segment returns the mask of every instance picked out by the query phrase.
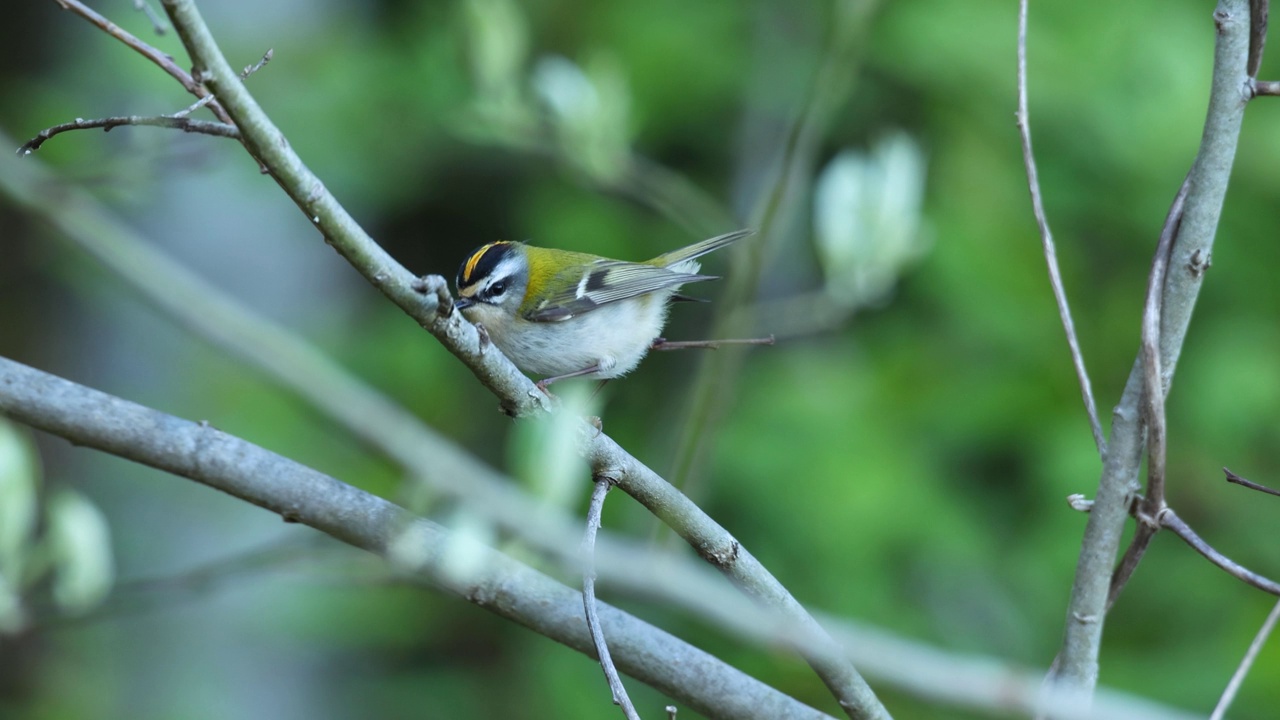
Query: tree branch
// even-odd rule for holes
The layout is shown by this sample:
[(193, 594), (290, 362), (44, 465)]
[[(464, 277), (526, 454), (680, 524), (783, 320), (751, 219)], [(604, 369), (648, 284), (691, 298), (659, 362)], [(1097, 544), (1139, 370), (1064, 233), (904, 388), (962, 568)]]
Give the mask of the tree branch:
[(613, 703), (621, 707), (627, 720), (641, 720), (626, 691), (612, 659), (598, 616), (596, 605), (595, 585), (596, 575), (594, 558), (597, 532), (600, 528), (604, 501), (613, 484), (607, 479), (594, 479), (594, 485), (588, 510), (582, 547), (584, 564), (582, 597), (588, 628), (601, 666), (611, 691)]
[(239, 130), (232, 124), (194, 119), (188, 117), (176, 116), (119, 116), (86, 120), (78, 118), (74, 121), (53, 126), (42, 131), (19, 147), (15, 153), (25, 156), (38, 149), (47, 141), (55, 136), (68, 131), (100, 128), (107, 132), (116, 127), (129, 125), (134, 126), (160, 127), (181, 130), (185, 132), (203, 134), (240, 140)]
[[(516, 415), (545, 412), (546, 395), (491, 346), (482, 349), (476, 329), (452, 310), (445, 279), (432, 275), (417, 281), (365, 233), (289, 146), (287, 140), (264, 113), (227, 62), (191, 0), (164, 0), (164, 8), (199, 72), (242, 131), (245, 146), (340, 253), (378, 289), (421, 324), (466, 365), (501, 400), (506, 409)], [(828, 635), (829, 652), (805, 657), (853, 718), (888, 717), (886, 710), (850, 663), (842, 657)], [(748, 566), (757, 575), (742, 578), (750, 585), (766, 585), (770, 591), (757, 597), (774, 599), (784, 616), (816, 629), (817, 623), (764, 568), (755, 562), (726, 570), (734, 580), (740, 579), (735, 569)], [(587, 455), (593, 468), (644, 468), (604, 435), (591, 428)], [(645, 467), (639, 477), (618, 478), (618, 486), (639, 499), (633, 489), (644, 487), (646, 497), (669, 498), (673, 495), (693, 504)], [(698, 524), (677, 530), (683, 534), (737, 547), (737, 541), (699, 510), (683, 517), (698, 519)], [(713, 527), (719, 532), (705, 539), (702, 532)], [(661, 515), (663, 508), (646, 505)]]
[(134, 9), (143, 13), (148, 20), (152, 24), (153, 30), (157, 35), (164, 35), (169, 29), (162, 18), (151, 6), (147, 0), (133, 0)]
[[(190, 93), (199, 98), (203, 98), (211, 94), (189, 74), (175, 63), (172, 57), (149, 45), (77, 0), (54, 0), (59, 6), (84, 18), (148, 59), (175, 79)], [(209, 104), (210, 109), (221, 123), (233, 124), (231, 119), (216, 101)]]
[(1268, 28), (1269, 14), (1269, 0), (1250, 0), (1250, 15), (1251, 19), (1249, 52), (1247, 64), (1247, 73), (1250, 78), (1255, 78), (1259, 70), (1265, 46)]
[(1248, 673), (1262, 646), (1280, 619), (1280, 600), (1273, 607), (1254, 638), (1241, 662), (1229, 682), (1214, 710), (1209, 720), (1222, 720), (1240, 687), (1244, 678)]
[[(1169, 274), (1163, 292), (1159, 353), (1163, 386), (1170, 385), (1212, 247), (1236, 149), (1244, 109), (1250, 22), (1248, 0), (1220, 0), (1214, 16), (1217, 35), (1210, 100), (1201, 145), (1190, 172), (1182, 222), (1171, 249)], [(1096, 684), (1099, 653), (1111, 571), (1118, 550), (1141, 459), (1143, 442), (1139, 408), (1144, 378), (1141, 357), (1135, 363), (1114, 414), (1108, 449), (1093, 508), (1088, 519), (1071, 595), (1057, 679), (1070, 691), (1088, 697)]]
[(1139, 521), (1135, 534), (1119, 565), (1112, 575), (1106, 607), (1108, 612), (1132, 575), (1159, 527), (1157, 519), (1165, 507), (1166, 441), (1165, 394), (1159, 352), (1163, 297), (1171, 247), (1181, 220), (1189, 181), (1185, 178), (1167, 215), (1152, 261), (1142, 319), (1140, 356), (1143, 376), (1143, 415), (1147, 431), (1147, 457), (1148, 479), (1146, 495), (1132, 513)]
[(1159, 518), (1160, 526), (1167, 527), (1194, 549), (1212, 563), (1243, 582), (1270, 594), (1280, 596), (1280, 584), (1246, 568), (1227, 557), (1212, 547), (1197, 534), (1170, 508), (1166, 508)]
[(1096, 447), (1100, 456), (1106, 456), (1106, 445), (1091, 387), (1062, 280), (1056, 253), (1056, 248), (1044, 209), (1032, 145), (1027, 98), (1027, 26), (1028, 0), (1021, 0), (1019, 14), (1017, 77), (1018, 89), (1018, 108), (1016, 114), (1016, 123), (1020, 132), (1024, 165), (1031, 197), (1033, 212), (1039, 229), (1051, 287), (1065, 333)]
[[(258, 316), (235, 299), (178, 264), (135, 234), (88, 193), (61, 181), (36, 160), (0, 155), (0, 195), (47, 223), (134, 288), (159, 309), (218, 349), (244, 361), (407, 471), (414, 478), (453, 498), (559, 561), (568, 572), (578, 572), (574, 520), (526, 498), (510, 481), (471, 457), (383, 395), (355, 378), (285, 327)], [(933, 702), (989, 711), (1024, 713), (1034, 708), (1043, 670), (1016, 668), (996, 659), (959, 655), (828, 616), (820, 622), (833, 630), (844, 653), (883, 681)], [(740, 637), (770, 646), (797, 641), (778, 619), (720, 581), (706, 565), (681, 556), (665, 555), (603, 536), (597, 542), (599, 578), (611, 587), (679, 608)], [(1103, 689), (1095, 706), (1094, 720), (1129, 720), (1179, 717), (1176, 710)], [(0, 132), (0, 146), (13, 143)]]
[[(593, 648), (583, 620), (581, 594), (486, 546), (470, 548), (477, 560), (466, 574), (444, 568), (448, 548), (464, 541), (434, 523), (414, 517), (396, 505), (209, 426), (170, 416), (35, 370), (5, 358), (0, 358), (0, 413), (82, 445), (94, 448), (197, 481), (275, 513), (288, 521), (305, 524), (346, 543), (392, 559), (420, 581), (445, 590), (587, 654)], [(602, 624), (615, 639), (614, 646), (622, 670), (710, 717), (824, 718), (828, 717), (781, 694), (678, 639), (606, 604), (600, 606)]]
[(1271, 495), (1280, 496), (1280, 491), (1258, 483), (1249, 480), (1237, 475), (1225, 467), (1223, 469), (1228, 482), (1236, 484)]
[[(447, 282), (435, 274), (417, 281), (368, 236), (289, 146), (287, 141), (258, 105), (224, 57), (195, 6), (190, 0), (164, 0), (165, 10), (201, 76), (242, 131), (244, 146), (264, 167), (338, 252), (374, 285), (467, 365), (481, 382), (499, 397), (510, 414), (522, 415), (545, 412), (547, 397), (492, 346), (482, 348), (475, 328), (452, 311)], [(835, 651), (807, 659), (852, 717), (882, 717), (888, 714), (856, 670)], [(769, 597), (786, 597), (781, 606), (786, 615), (803, 614), (807, 625), (818, 626), (813, 619), (759, 563), (750, 567), (764, 575), (750, 582), (772, 585)], [(588, 455), (614, 457), (622, 450), (601, 433)], [(723, 542), (738, 543), (699, 510), (704, 527), (718, 527)], [(638, 482), (668, 484), (649, 471)], [(621, 483), (617, 484), (629, 492), (637, 483)], [(639, 469), (644, 466), (627, 456)], [(654, 495), (670, 495), (662, 490)]]

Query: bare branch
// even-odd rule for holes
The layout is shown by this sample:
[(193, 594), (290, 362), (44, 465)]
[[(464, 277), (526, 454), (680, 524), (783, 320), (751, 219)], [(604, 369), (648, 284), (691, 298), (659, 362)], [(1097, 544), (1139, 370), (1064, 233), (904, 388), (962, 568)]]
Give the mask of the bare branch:
[(242, 80), (246, 79), (263, 68), (273, 59), (274, 49), (268, 49), (257, 63), (247, 66), (241, 71), (240, 76)]
[[(476, 329), (447, 305), (447, 281), (437, 275), (416, 279), (372, 240), (299, 158), (230, 67), (191, 0), (164, 0), (165, 10), (202, 76), (241, 129), (245, 148), (265, 167), (334, 248), (338, 250), (365, 278), (423, 326), (468, 367), (486, 387), (496, 394), (511, 414), (526, 415), (546, 412), (547, 397), (505, 357), (491, 347), (482, 352)], [(826, 637), (820, 651), (804, 655), (851, 716), (859, 718), (888, 717), (887, 712), (867, 684), (808, 613), (753, 557), (749, 562), (716, 565), (745, 585), (763, 590), (756, 597), (768, 598), (781, 615), (808, 631)], [(657, 504), (645, 505), (669, 521), (685, 524), (676, 530), (692, 542), (708, 545), (739, 547), (735, 539), (680, 493), (625, 452), (603, 434), (592, 428), (585, 452), (595, 472), (603, 468), (623, 468), (632, 475), (615, 476), (620, 487), (637, 499), (646, 498)], [(687, 511), (677, 516), (666, 511), (674, 504)]]
[[(418, 321), (469, 368), (485, 386), (497, 395), (512, 414), (523, 415), (545, 412), (546, 396), (507, 359), (491, 347), (481, 353), (477, 330), (441, 300), (448, 297), (447, 281), (435, 275), (418, 281), (372, 240), (297, 156), (230, 67), (191, 0), (163, 0), (167, 14), (204, 79), (242, 130), (244, 147), (264, 166), (331, 244), (380, 291)], [(618, 485), (634, 497), (656, 501), (647, 507), (669, 521), (684, 523), (677, 532), (702, 544), (739, 547), (735, 539), (681, 494), (626, 453), (603, 434), (592, 428), (585, 452), (595, 472), (619, 479)], [(887, 711), (828, 635), (822, 651), (805, 656), (851, 716), (859, 718), (888, 717)], [(815, 633), (822, 633), (816, 622), (770, 573), (752, 558), (750, 563), (717, 564), (737, 581), (740, 574), (745, 585), (765, 589), (758, 597), (768, 598), (782, 616)], [(623, 476), (599, 472), (603, 468), (624, 468)], [(677, 516), (666, 511), (674, 504), (688, 511)]]
[(1265, 81), (1251, 80), (1249, 84), (1252, 97), (1265, 96), (1280, 96), (1280, 81)]
[(214, 99), (214, 95), (208, 95), (185, 108), (169, 115), (174, 118), (184, 117), (212, 102)]
[[(1248, 0), (1220, 0), (1213, 16), (1217, 33), (1208, 110), (1200, 147), (1191, 169), (1182, 220), (1175, 237), (1163, 292), (1159, 352), (1163, 385), (1170, 385), (1213, 245), (1234, 158), (1247, 98), (1243, 91), (1249, 44)], [(1134, 494), (1143, 453), (1142, 391), (1145, 376), (1141, 357), (1134, 364), (1121, 399), (1115, 407), (1107, 453), (1082, 544), (1070, 600), (1057, 680), (1072, 692), (1089, 694), (1096, 684), (1103, 625), (1113, 569)]]
[[(174, 62), (173, 58), (146, 43), (77, 0), (53, 0), (62, 7), (84, 18), (137, 52), (161, 68), (180, 83), (189, 92), (199, 98), (209, 95), (209, 91), (188, 73)], [(234, 124), (223, 108), (216, 102), (210, 102), (210, 109), (222, 123)]]
[(1140, 518), (1135, 534), (1129, 546), (1112, 574), (1106, 606), (1106, 610), (1109, 612), (1145, 554), (1158, 527), (1153, 521), (1144, 521)]
[(1143, 375), (1144, 420), (1147, 427), (1148, 467), (1147, 495), (1131, 513), (1139, 520), (1139, 526), (1120, 563), (1112, 574), (1106, 607), (1109, 611), (1132, 575), (1159, 527), (1156, 519), (1165, 507), (1164, 488), (1166, 469), (1166, 452), (1165, 391), (1159, 354), (1161, 320), (1163, 313), (1162, 303), (1171, 247), (1181, 219), (1189, 181), (1184, 179), (1167, 215), (1152, 261), (1143, 313), (1141, 336), (1141, 360)]
[(1165, 507), (1164, 486), (1166, 470), (1166, 447), (1165, 396), (1167, 392), (1160, 355), (1161, 329), (1165, 283), (1174, 239), (1179, 229), (1190, 180), (1189, 176), (1181, 185), (1169, 210), (1153, 257), (1142, 321), (1141, 340), (1141, 354), (1143, 373), (1144, 416), (1147, 428), (1148, 464), (1148, 486), (1143, 509), (1147, 515), (1154, 517)]
[(1250, 16), (1251, 20), (1249, 53), (1247, 64), (1247, 73), (1250, 78), (1255, 78), (1259, 70), (1265, 46), (1268, 28), (1269, 0), (1250, 0)]
[(159, 35), (164, 35), (169, 29), (162, 18), (151, 6), (147, 0), (133, 0), (134, 9), (142, 12), (151, 23), (156, 34)]
[(100, 128), (108, 132), (115, 127), (132, 126), (160, 127), (181, 130), (185, 132), (203, 134), (240, 140), (239, 130), (233, 125), (219, 122), (193, 119), (180, 115), (174, 116), (120, 116), (85, 120), (78, 118), (74, 121), (53, 126), (42, 131), (19, 147), (16, 152), (20, 156), (28, 155), (39, 148), (47, 141), (53, 137), (68, 131), (94, 129)]
[(1271, 594), (1280, 596), (1280, 584), (1245, 568), (1216, 550), (1200, 537), (1170, 508), (1166, 508), (1159, 519), (1161, 525), (1170, 529), (1194, 549), (1212, 563), (1243, 582)]
[(1066, 337), (1098, 453), (1103, 457), (1106, 453), (1106, 446), (1088, 374), (1079, 344), (1060, 272), (1055, 245), (1044, 209), (1032, 145), (1027, 98), (1027, 26), (1028, 0), (1021, 0), (1019, 15), (1018, 50), (1018, 105), (1016, 123), (1020, 131), (1024, 164), (1031, 196), (1033, 212), (1041, 235), (1042, 245), (1052, 290)]
[[(254, 314), (237, 300), (173, 261), (130, 229), (86, 192), (60, 181), (33, 158), (21, 162), (0, 155), (0, 195), (39, 218), (105, 266), (176, 322), (297, 396), (370, 447), (442, 493), (460, 499), (483, 516), (559, 562), (567, 572), (580, 572), (578, 548), (581, 532), (566, 513), (531, 504), (509, 479), (504, 479), (431, 430), (418, 419), (331, 361), (290, 330)], [(956, 654), (834, 617), (822, 617), (821, 623), (832, 630), (845, 654), (880, 680), (931, 702), (989, 711), (1025, 713), (1034, 707), (1043, 670), (1017, 667), (998, 659)], [(676, 607), (740, 637), (772, 647), (796, 640), (774, 615), (726, 585), (704, 563), (633, 546), (603, 533), (596, 543), (600, 583)], [(1100, 688), (1090, 720), (1169, 720), (1186, 717), (1169, 707)], [(0, 132), (0, 146), (11, 143)]]
[[(205, 424), (187, 421), (82, 386), (0, 357), (0, 411), (16, 420), (75, 442), (191, 479), (383, 557), (395, 557), (398, 568), (427, 583), (537, 631), (585, 654), (592, 651), (578, 592), (501, 553), (483, 546), (472, 546), (474, 562), (464, 574), (445, 562), (447, 549), (461, 541), (442, 527), (414, 516), (394, 504)], [(614, 648), (620, 669), (708, 716), (820, 719), (827, 716), (786, 696), (655, 627), (602, 603), (599, 608), (603, 625), (615, 639)]]
[(601, 666), (611, 691), (613, 703), (620, 706), (627, 720), (641, 720), (627, 693), (611, 657), (597, 613), (595, 589), (596, 574), (594, 558), (597, 533), (601, 526), (601, 518), (604, 501), (613, 484), (609, 478), (594, 478), (594, 485), (586, 521), (586, 528), (582, 544), (583, 558), (583, 584), (582, 597), (588, 628)]
[(1280, 496), (1280, 491), (1258, 483), (1249, 480), (1237, 475), (1228, 469), (1224, 467), (1223, 470), (1226, 476), (1226, 480), (1231, 483), (1237, 484), (1250, 489), (1277, 496)]
[(1252, 642), (1215, 708), (1209, 720), (1222, 720), (1259, 652), (1280, 618), (1280, 601), (1278, 601), (1266, 618)]
[(775, 344), (775, 338), (772, 334), (764, 338), (728, 339), (692, 341), (669, 341), (664, 338), (658, 338), (653, 341), (651, 351), (665, 351), (685, 349), (718, 349), (722, 346), (737, 345), (771, 346)]

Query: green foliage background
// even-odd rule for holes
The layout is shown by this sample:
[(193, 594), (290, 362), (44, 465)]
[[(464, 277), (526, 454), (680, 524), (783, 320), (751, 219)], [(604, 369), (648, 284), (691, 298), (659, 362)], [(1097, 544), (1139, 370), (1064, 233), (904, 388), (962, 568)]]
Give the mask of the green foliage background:
[[(1094, 492), (1099, 467), (1048, 285), (1027, 195), (1014, 122), (1015, 2), (887, 1), (871, 16), (843, 70), (852, 83), (810, 159), (809, 177), (843, 148), (865, 149), (899, 128), (917, 140), (928, 159), (923, 217), (931, 251), (903, 274), (893, 295), (838, 326), (748, 354), (723, 422), (706, 430), (713, 449), (697, 480), (698, 500), (807, 604), (952, 649), (1046, 667), (1057, 649), (1084, 518), (1066, 508), (1065, 495)], [(458, 601), (387, 583), (374, 562), (201, 487), (41, 437), (46, 487), (75, 486), (100, 505), (111, 522), (122, 589), (87, 619), (62, 619), (34, 594), (40, 623), (19, 637), (0, 639), (0, 716), (17, 718), (426, 717), (598, 718), (614, 711), (592, 661)], [(233, 63), (249, 65), (271, 46), (276, 59), (247, 82), (299, 153), (376, 238), (414, 272), (451, 274), (470, 248), (498, 237), (640, 259), (696, 239), (670, 219), (596, 180), (539, 139), (540, 121), (503, 131), (477, 123), (474, 26), (461, 2), (203, 3), (207, 19)], [(1207, 95), (1213, 36), (1210, 2), (1033, 3), (1030, 40), (1031, 113), (1047, 206), (1100, 411), (1115, 403), (1135, 355), (1147, 264), (1168, 204), (1197, 148)], [(147, 128), (56, 137), (36, 156), (97, 191), (147, 236), (264, 314), (282, 321), (489, 462), (517, 471), (529, 447), (464, 368), (350, 271), (234, 143)], [(507, 37), (523, 93), (535, 59), (553, 54), (624, 77), (628, 139), (636, 152), (676, 171), (747, 223), (759, 185), (818, 69), (837, 14), (827, 3), (537, 0), (519, 5), (520, 26)], [(1274, 485), (1280, 475), (1280, 285), (1273, 280), (1280, 263), (1280, 106), (1263, 98), (1249, 108), (1214, 259), (1169, 399), (1170, 504), (1208, 540), (1243, 564), (1275, 578), (1278, 502), (1223, 483), (1221, 466)], [(0, 353), (156, 408), (211, 423), (381, 495), (406, 500), (400, 475), (296, 400), (159, 315), (119, 281), (35, 222), (0, 203)], [(1207, 714), (1272, 602), (1213, 568), (1174, 538), (1161, 535), (1107, 623), (1102, 682)], [(74, 117), (175, 112), (191, 100), (164, 74), (52, 2), (19, 2), (0, 31), (0, 129), (19, 138)], [(607, 390), (606, 429), (638, 458), (668, 473), (700, 358), (662, 353)], [(820, 682), (789, 654), (746, 646), (666, 608), (609, 597), (787, 692), (834, 713)], [(804, 182), (793, 210), (775, 231), (760, 294), (773, 301), (819, 285)], [(1280, 705), (1280, 652), (1274, 642), (1261, 656), (1231, 716), (1263, 719)], [(608, 507), (606, 527), (666, 544), (651, 518), (620, 495)], [(98, 3), (112, 19), (181, 59), (174, 37), (155, 38), (129, 1)], [(963, 716), (878, 687), (898, 718)], [(671, 337), (697, 337), (712, 321), (709, 307), (678, 307)], [(664, 700), (632, 683), (644, 714), (656, 716)], [(178, 576), (185, 581), (138, 587), (130, 579)], [(228, 573), (187, 572), (230, 558)], [(449, 525), (457, 509), (435, 505), (427, 509)], [(727, 273), (727, 258), (710, 258), (708, 269)], [(1277, 75), (1273, 52), (1261, 76)]]

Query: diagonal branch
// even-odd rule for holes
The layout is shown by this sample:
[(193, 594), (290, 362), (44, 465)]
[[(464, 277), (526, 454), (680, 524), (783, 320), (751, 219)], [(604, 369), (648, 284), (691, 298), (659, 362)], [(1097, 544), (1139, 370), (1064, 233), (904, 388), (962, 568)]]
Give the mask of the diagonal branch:
[[(587, 654), (593, 648), (584, 623), (580, 593), (509, 557), (486, 547), (468, 547), (468, 557), (477, 558), (465, 573), (446, 561), (448, 549), (463, 541), (436, 524), (415, 517), (394, 504), (207, 425), (177, 418), (76, 384), (0, 357), (0, 411), (16, 420), (87, 446), (188, 478), (325, 533), (341, 541), (394, 560), (416, 580), (438, 587)], [(711, 717), (800, 718), (816, 720), (827, 716), (780, 693), (661, 630), (607, 605), (599, 606), (602, 623), (615, 640), (614, 647), (622, 670)]]
[(1057, 259), (1056, 248), (1044, 209), (1032, 145), (1027, 102), (1027, 24), (1028, 0), (1021, 0), (1019, 14), (1017, 81), (1018, 85), (1018, 107), (1015, 120), (1021, 134), (1022, 152), (1031, 198), (1033, 211), (1040, 233), (1051, 286), (1065, 334), (1098, 453), (1101, 457), (1106, 455), (1106, 445), (1088, 375), (1071, 314)]
[[(196, 69), (242, 131), (244, 147), (259, 161), (333, 246), (380, 291), (421, 324), (476, 375), (514, 415), (545, 412), (546, 397), (498, 351), (481, 345), (475, 328), (453, 312), (445, 280), (433, 275), (419, 282), (375, 243), (298, 157), (231, 68), (191, 0), (164, 0), (164, 6)], [(754, 596), (765, 600), (785, 618), (817, 633), (827, 641), (821, 652), (806, 654), (806, 658), (852, 718), (889, 717), (887, 712), (867, 684), (808, 613), (765, 568), (743, 551), (743, 561), (717, 565), (738, 584), (757, 591)], [(595, 472), (616, 478), (620, 487), (665, 519), (682, 523), (677, 532), (702, 544), (740, 548), (738, 542), (679, 492), (620, 449), (609, 437), (590, 429), (586, 455)], [(687, 511), (675, 516), (666, 513), (675, 504)], [(619, 475), (599, 472), (600, 467), (623, 472)]]
[(1266, 640), (1280, 619), (1280, 600), (1273, 607), (1254, 638), (1241, 662), (1216, 706), (1209, 720), (1222, 720), (1257, 656)]
[(1216, 550), (1205, 541), (1170, 508), (1166, 508), (1159, 518), (1160, 525), (1168, 528), (1209, 561), (1229, 574), (1254, 587), (1268, 593), (1280, 596), (1280, 584), (1248, 569)]

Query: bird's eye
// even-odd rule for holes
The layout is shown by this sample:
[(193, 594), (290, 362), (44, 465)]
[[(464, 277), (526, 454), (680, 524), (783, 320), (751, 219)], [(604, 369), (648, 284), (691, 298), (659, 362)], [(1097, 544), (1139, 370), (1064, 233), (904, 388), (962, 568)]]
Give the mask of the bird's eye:
[(493, 297), (501, 296), (506, 290), (506, 281), (499, 281), (491, 285), (489, 289), (489, 294)]

